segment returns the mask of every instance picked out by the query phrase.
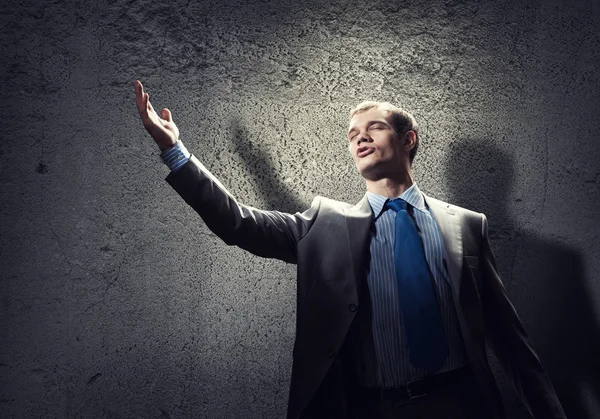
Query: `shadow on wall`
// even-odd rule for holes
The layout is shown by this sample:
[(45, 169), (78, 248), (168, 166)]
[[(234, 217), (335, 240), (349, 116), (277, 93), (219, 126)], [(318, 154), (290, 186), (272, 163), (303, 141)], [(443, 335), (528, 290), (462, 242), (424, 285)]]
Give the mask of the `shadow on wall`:
[(292, 213), (307, 209), (306, 205), (286, 186), (273, 165), (272, 160), (263, 147), (258, 147), (249, 139), (247, 130), (236, 119), (232, 119), (231, 124), (231, 139), (236, 153), (240, 156), (245, 167), (252, 180), (257, 186), (259, 194), (267, 206), (265, 209), (282, 211)]
[[(274, 166), (271, 158), (264, 147), (258, 147), (249, 137), (248, 130), (236, 119), (232, 118), (230, 122), (230, 138), (235, 153), (239, 156), (246, 172), (240, 172), (240, 176), (249, 176), (251, 180), (256, 186), (258, 195), (265, 204), (260, 209), (281, 211), (292, 213), (299, 211), (304, 211), (307, 207), (286, 185)], [(238, 417), (264, 417), (264, 412), (285, 412), (287, 408), (289, 376), (278, 369), (276, 377), (278, 382), (275, 393), (271, 395), (262, 394), (262, 390), (257, 390), (257, 386), (262, 389), (259, 383), (262, 378), (255, 376), (256, 370), (241, 355), (239, 370), (235, 371), (237, 389), (236, 394), (246, 398), (239, 403)], [(218, 394), (229, 394), (230, 388), (224, 383), (224, 392)], [(247, 399), (251, 394), (253, 402), (251, 406), (247, 406)], [(269, 304), (282, 304), (280, 300), (274, 300)], [(240, 200), (243, 204), (247, 196), (241, 196)], [(230, 408), (228, 412), (229, 417), (232, 412)], [(277, 363), (281, 362), (278, 356)]]
[[(533, 232), (519, 229), (511, 219), (508, 204), (509, 194), (516, 168), (511, 155), (485, 141), (465, 140), (453, 147), (448, 160), (447, 175), (452, 189), (450, 194), (454, 203), (483, 212), (488, 216), (492, 246), (497, 257), (500, 273), (509, 295), (528, 331), (538, 354), (556, 390), (568, 418), (591, 419), (600, 412), (590, 412), (585, 398), (592, 394), (596, 396), (595, 405), (599, 403), (600, 385), (600, 328), (596, 319), (593, 303), (586, 289), (582, 257), (577, 251), (565, 244)], [(505, 396), (509, 415), (523, 408), (508, 387), (507, 382), (499, 379), (501, 389)]]

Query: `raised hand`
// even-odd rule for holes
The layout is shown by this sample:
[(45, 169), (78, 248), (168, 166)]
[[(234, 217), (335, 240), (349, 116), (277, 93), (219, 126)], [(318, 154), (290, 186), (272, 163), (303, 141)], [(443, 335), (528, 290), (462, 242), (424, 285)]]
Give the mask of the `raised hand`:
[(172, 119), (171, 113), (166, 107), (161, 110), (162, 118), (157, 114), (149, 100), (149, 94), (144, 92), (142, 84), (139, 80), (134, 80), (135, 87), (137, 107), (144, 126), (162, 151), (171, 147), (176, 143), (179, 137), (179, 131)]

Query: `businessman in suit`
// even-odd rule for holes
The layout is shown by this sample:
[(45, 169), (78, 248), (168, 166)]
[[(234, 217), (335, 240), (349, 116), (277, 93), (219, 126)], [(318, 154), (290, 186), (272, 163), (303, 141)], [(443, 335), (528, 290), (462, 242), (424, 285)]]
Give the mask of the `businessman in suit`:
[(501, 283), (488, 239), (488, 227), (485, 215), (436, 200), (420, 191), (410, 172), (419, 143), (418, 126), (412, 115), (387, 103), (365, 102), (352, 110), (347, 137), (349, 151), (361, 176), (365, 179), (367, 192), (356, 206), (317, 196), (306, 211), (294, 214), (260, 210), (239, 203), (179, 140), (179, 132), (167, 108), (158, 117), (139, 81), (135, 81), (136, 101), (143, 124), (159, 146), (163, 160), (172, 169), (166, 180), (201, 217), (209, 228), (229, 245), (236, 245), (257, 255), (297, 264), (297, 307), (296, 332), (287, 419), (447, 418), (505, 418), (501, 396), (487, 361), (486, 339), (491, 345), (521, 398), (535, 419), (566, 418), (553, 388)]

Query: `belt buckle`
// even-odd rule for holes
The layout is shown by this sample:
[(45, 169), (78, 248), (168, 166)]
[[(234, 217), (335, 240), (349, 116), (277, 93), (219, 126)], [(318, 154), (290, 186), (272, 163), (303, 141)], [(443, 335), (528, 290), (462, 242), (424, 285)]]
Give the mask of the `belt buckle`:
[(411, 390), (410, 385), (411, 384), (422, 380), (412, 380), (414, 381), (407, 382), (406, 387), (407, 393), (409, 397), (411, 400), (422, 397), (427, 395), (427, 393), (425, 392), (414, 394), (413, 393), (414, 390)]

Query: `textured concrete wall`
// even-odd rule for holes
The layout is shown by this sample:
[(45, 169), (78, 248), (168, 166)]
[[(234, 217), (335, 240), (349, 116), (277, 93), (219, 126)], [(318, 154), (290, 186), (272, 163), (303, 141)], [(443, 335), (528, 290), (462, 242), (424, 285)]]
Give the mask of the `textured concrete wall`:
[[(290, 211), (305, 209), (315, 194), (356, 203), (365, 189), (347, 153), (344, 137), (348, 109), (363, 99), (388, 100), (412, 111), (423, 126), (423, 143), (413, 168), (420, 187), (431, 195), (488, 214), (501, 275), (571, 418), (591, 418), (600, 416), (600, 273), (600, 124), (599, 111), (600, 43), (598, 2), (536, 1), (314, 1), (90, 1), (4, 2), (0, 10), (0, 110), (3, 121), (0, 145), (0, 417), (125, 417), (282, 418), (286, 410), (295, 318), (295, 266), (252, 256), (220, 242), (163, 179), (169, 170), (160, 163), (156, 146), (140, 124), (134, 100), (133, 79), (142, 80), (156, 108), (170, 107), (185, 143), (244, 204)], [(528, 417), (502, 372), (495, 367), (511, 418)]]

